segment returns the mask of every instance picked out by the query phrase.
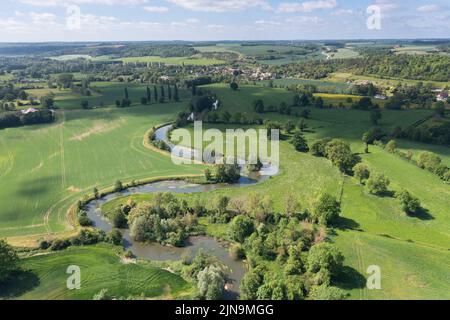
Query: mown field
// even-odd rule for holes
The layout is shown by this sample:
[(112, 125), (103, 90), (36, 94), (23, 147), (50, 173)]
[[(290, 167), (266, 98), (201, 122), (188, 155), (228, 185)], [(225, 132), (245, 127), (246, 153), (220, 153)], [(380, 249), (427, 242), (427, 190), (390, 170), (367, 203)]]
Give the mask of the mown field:
[[(149, 262), (125, 263), (118, 254), (122, 250), (118, 247), (103, 244), (94, 246), (80, 247), (72, 247), (60, 252), (48, 254), (22, 259), (20, 265), (23, 271), (20, 275), (21, 281), (3, 286), (0, 291), (0, 298), (42, 300), (90, 300), (103, 289), (107, 289), (109, 294), (118, 298), (136, 297), (174, 299), (179, 298), (189, 298), (192, 294), (193, 290), (190, 284), (177, 275), (165, 270), (152, 266)], [(66, 282), (70, 274), (66, 274), (67, 268), (72, 265), (80, 266), (81, 276), (81, 286), (79, 290), (71, 290), (67, 288)]]
[[(276, 209), (283, 211), (286, 194), (293, 194), (300, 201), (302, 208), (311, 208), (312, 201), (322, 192), (331, 193), (342, 200), (342, 218), (329, 236), (344, 253), (349, 272), (340, 276), (338, 285), (348, 291), (351, 299), (450, 299), (448, 266), (450, 262), (450, 219), (450, 187), (434, 175), (421, 169), (397, 156), (393, 155), (378, 147), (371, 146), (369, 154), (363, 154), (362, 133), (371, 127), (368, 112), (353, 110), (322, 110), (312, 109), (311, 119), (307, 120), (308, 130), (306, 137), (311, 142), (322, 137), (336, 137), (350, 142), (353, 151), (360, 154), (363, 163), (367, 164), (373, 172), (385, 174), (392, 181), (389, 189), (393, 192), (404, 187), (419, 198), (424, 209), (415, 216), (405, 216), (395, 198), (390, 196), (380, 197), (369, 194), (366, 189), (351, 177), (343, 177), (328, 160), (297, 152), (286, 142), (282, 142), (280, 151), (281, 171), (279, 175), (255, 186), (240, 188), (231, 188), (193, 196), (209, 200), (222, 194), (232, 197), (245, 197), (252, 192), (270, 196)], [(252, 87), (243, 87), (238, 93), (219, 86), (208, 86), (221, 98), (224, 109), (251, 112), (251, 102), (256, 96), (268, 101), (281, 101), (286, 98), (286, 91), (264, 88), (259, 92)], [(431, 111), (423, 110), (401, 111), (389, 111), (385, 110), (380, 125), (386, 131), (398, 125), (406, 126), (429, 115)], [(382, 290), (369, 290), (365, 288), (366, 269), (371, 265), (380, 265), (382, 276)], [(225, 236), (226, 226), (217, 225), (206, 228), (212, 235)], [(433, 151), (444, 157), (448, 154), (448, 148), (440, 146), (429, 146)], [(280, 121), (286, 121), (289, 117), (268, 113), (267, 117)], [(417, 153), (424, 149), (421, 145), (409, 141), (409, 147)], [(136, 196), (136, 200), (143, 200), (147, 196)]]
[(202, 172), (196, 166), (175, 166), (168, 158), (144, 148), (143, 141), (145, 132), (154, 126), (172, 120), (177, 113), (184, 108), (184, 102), (133, 107), (125, 109), (113, 108), (106, 108), (94, 110), (82, 110), (58, 111), (57, 122), (50, 125), (42, 125), (0, 130), (0, 175), (2, 183), (0, 187), (0, 237), (43, 234), (66, 231), (69, 227), (66, 215), (68, 207), (73, 204), (83, 195), (91, 192), (94, 187), (104, 188), (112, 185), (117, 180), (129, 181), (155, 177), (195, 174)]

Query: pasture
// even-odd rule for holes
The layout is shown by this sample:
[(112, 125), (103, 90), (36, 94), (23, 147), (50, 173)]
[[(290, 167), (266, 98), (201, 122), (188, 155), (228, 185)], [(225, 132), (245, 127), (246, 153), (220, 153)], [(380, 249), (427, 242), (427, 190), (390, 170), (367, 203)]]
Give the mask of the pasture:
[[(82, 247), (72, 247), (60, 252), (55, 252), (22, 259), (20, 265), (23, 271), (21, 275), (22, 280), (19, 285), (16, 281), (13, 285), (7, 285), (0, 290), (0, 298), (40, 300), (92, 300), (93, 296), (103, 289), (107, 289), (110, 295), (120, 298), (136, 297), (174, 299), (182, 297), (189, 298), (193, 291), (191, 285), (177, 275), (154, 266), (150, 262), (139, 261), (135, 263), (127, 263), (121, 260), (119, 254), (123, 249), (105, 244)], [(66, 272), (70, 265), (79, 266), (81, 271), (81, 288), (77, 290), (71, 290), (67, 289), (66, 281), (69, 276)]]

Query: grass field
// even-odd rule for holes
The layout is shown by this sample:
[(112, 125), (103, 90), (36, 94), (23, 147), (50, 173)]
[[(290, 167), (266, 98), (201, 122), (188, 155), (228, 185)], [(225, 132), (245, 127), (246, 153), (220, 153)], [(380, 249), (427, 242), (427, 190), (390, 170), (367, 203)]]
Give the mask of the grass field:
[(344, 59), (355, 58), (359, 56), (359, 53), (355, 51), (350, 48), (340, 48), (336, 50), (338, 51), (329, 54), (331, 59)]
[[(136, 297), (142, 295), (146, 298), (162, 298), (166, 299), (187, 298), (192, 294), (192, 286), (177, 275), (153, 266), (149, 262), (127, 263), (122, 262), (118, 254), (121, 248), (103, 244), (94, 246), (80, 247), (72, 247), (63, 251), (22, 259), (20, 265), (23, 271), (21, 284), (2, 288), (0, 298), (4, 297), (21, 299), (42, 300), (91, 300), (101, 289), (107, 289), (109, 294), (118, 298)], [(71, 275), (66, 273), (67, 268), (73, 264), (81, 268), (81, 288), (77, 290), (67, 290), (66, 279)]]
[(143, 145), (144, 133), (153, 126), (169, 121), (184, 107), (182, 102), (120, 109), (116, 108), (91, 110), (65, 111), (58, 112), (58, 120), (55, 124), (32, 126), (1, 130), (0, 135), (0, 175), (2, 183), (0, 187), (0, 237), (42, 234), (65, 231), (69, 228), (66, 214), (68, 207), (74, 203), (83, 195), (90, 192), (95, 185), (102, 188), (110, 186), (118, 179), (126, 181), (155, 177), (201, 173), (197, 166), (177, 166), (164, 156), (146, 149)]
[(184, 57), (169, 57), (165, 58), (157, 56), (146, 56), (144, 57), (131, 57), (115, 59), (113, 60), (120, 61), (127, 63), (162, 63), (172, 65), (193, 65), (197, 66), (208, 65), (216, 65), (225, 64), (226, 61), (215, 59), (204, 58), (200, 56)]
[[(147, 84), (102, 82), (91, 82), (92, 96), (86, 96), (76, 93), (69, 89), (51, 89), (47, 88), (41, 89), (35, 89), (27, 90), (27, 93), (35, 97), (39, 98), (51, 92), (55, 94), (55, 103), (58, 108), (70, 110), (71, 109), (81, 109), (81, 101), (88, 101), (90, 107), (115, 107), (116, 100), (123, 100), (125, 93), (125, 88), (127, 88), (133, 105), (140, 105), (140, 101), (142, 97), (146, 97), (146, 90)], [(188, 94), (184, 90), (180, 90), (179, 93), (181, 98), (185, 98)], [(153, 85), (149, 85), (150, 88), (153, 96)], [(157, 87), (159, 94), (159, 84)]]
[[(324, 92), (330, 92), (341, 93), (348, 89), (349, 85), (344, 82), (330, 82), (318, 80), (301, 79), (291, 78), (287, 78), (283, 79), (277, 79), (273, 80), (273, 85), (283, 87), (288, 87), (294, 85), (313, 85), (317, 87), (319, 91)], [(259, 82), (266, 86), (269, 82), (269, 80)]]
[[(238, 112), (244, 112), (253, 113), (252, 104), (256, 99), (262, 99), (266, 107), (271, 106), (279, 106), (282, 101), (289, 105), (293, 102), (294, 93), (289, 91), (284, 88), (273, 88), (248, 85), (244, 85), (240, 86), (239, 90), (232, 94), (230, 93), (230, 89), (228, 86), (221, 84), (212, 84), (204, 87), (218, 94), (223, 104), (226, 105), (227, 110), (233, 113)], [(316, 93), (315, 97), (322, 97), (326, 105), (332, 104), (336, 106), (340, 103), (344, 103), (344, 106), (349, 106), (354, 102), (358, 101), (363, 97), (345, 94), (321, 93)], [(375, 99), (373, 101), (381, 106), (384, 106), (384, 101)], [(347, 103), (347, 98), (352, 98), (352, 103)]]
[(365, 80), (370, 81), (377, 85), (384, 87), (394, 87), (399, 83), (411, 85), (415, 85), (421, 82), (425, 85), (430, 85), (437, 88), (444, 88), (450, 86), (450, 81), (446, 82), (426, 81), (415, 80), (405, 79), (394, 79), (396, 78), (383, 79), (378, 77), (370, 76), (366, 76), (356, 75), (349, 73), (337, 72), (332, 74), (327, 78), (323, 79), (332, 82), (345, 82), (348, 80)]

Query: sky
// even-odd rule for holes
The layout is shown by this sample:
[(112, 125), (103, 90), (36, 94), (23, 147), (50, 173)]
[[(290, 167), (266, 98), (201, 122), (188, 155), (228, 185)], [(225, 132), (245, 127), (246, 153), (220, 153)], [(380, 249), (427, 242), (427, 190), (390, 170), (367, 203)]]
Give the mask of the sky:
[(204, 41), (211, 40), (308, 40), (339, 39), (450, 38), (450, 0), (265, 0), (0, 0), (0, 42), (89, 41), (136, 41), (169, 40)]

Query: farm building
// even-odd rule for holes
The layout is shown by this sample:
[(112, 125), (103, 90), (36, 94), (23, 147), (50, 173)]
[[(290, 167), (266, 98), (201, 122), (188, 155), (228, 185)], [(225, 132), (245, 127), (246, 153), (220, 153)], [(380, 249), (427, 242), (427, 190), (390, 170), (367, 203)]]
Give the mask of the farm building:
[(25, 110), (21, 110), (21, 113), (25, 115), (26, 114), (28, 114), (38, 112), (38, 110), (33, 108), (29, 108)]
[(442, 92), (438, 94), (436, 98), (437, 98), (438, 101), (448, 101), (446, 100), (450, 97), (449, 96), (448, 92)]

